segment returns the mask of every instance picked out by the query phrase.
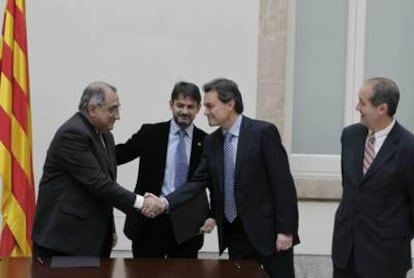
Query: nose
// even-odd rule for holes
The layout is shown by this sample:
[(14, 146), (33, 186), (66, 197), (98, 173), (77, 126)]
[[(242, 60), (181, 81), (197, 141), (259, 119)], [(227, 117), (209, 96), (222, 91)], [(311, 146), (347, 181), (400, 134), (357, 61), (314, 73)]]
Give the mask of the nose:
[(189, 110), (187, 107), (183, 107), (182, 110), (182, 114), (183, 114), (187, 115)]
[(360, 103), (357, 103), (357, 104), (355, 108), (357, 111), (360, 111)]

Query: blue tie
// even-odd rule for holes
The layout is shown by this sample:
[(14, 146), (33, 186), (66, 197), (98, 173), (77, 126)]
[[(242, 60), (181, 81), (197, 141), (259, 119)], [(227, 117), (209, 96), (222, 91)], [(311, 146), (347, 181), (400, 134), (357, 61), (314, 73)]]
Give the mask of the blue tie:
[(231, 223), (234, 221), (237, 215), (237, 211), (235, 202), (234, 197), (234, 186), (235, 164), (234, 159), (233, 148), (231, 142), (233, 135), (229, 132), (225, 133), (224, 147), (223, 145), (224, 155), (224, 213), (227, 220)]
[(177, 147), (175, 157), (175, 178), (174, 185), (176, 189), (186, 182), (188, 173), (188, 167), (187, 156), (186, 152), (185, 139), (184, 138), (186, 134), (185, 130), (180, 129), (177, 133), (179, 137), (179, 141)]

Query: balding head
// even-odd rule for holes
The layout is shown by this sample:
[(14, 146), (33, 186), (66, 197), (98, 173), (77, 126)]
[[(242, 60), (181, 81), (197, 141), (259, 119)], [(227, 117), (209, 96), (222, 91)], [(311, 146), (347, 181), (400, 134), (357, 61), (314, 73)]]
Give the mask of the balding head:
[(98, 81), (90, 83), (83, 92), (78, 108), (80, 112), (84, 114), (87, 113), (87, 109), (88, 105), (92, 104), (94, 105), (101, 106), (105, 104), (105, 93), (112, 92), (116, 93), (117, 89), (113, 86), (105, 82), (99, 81)]

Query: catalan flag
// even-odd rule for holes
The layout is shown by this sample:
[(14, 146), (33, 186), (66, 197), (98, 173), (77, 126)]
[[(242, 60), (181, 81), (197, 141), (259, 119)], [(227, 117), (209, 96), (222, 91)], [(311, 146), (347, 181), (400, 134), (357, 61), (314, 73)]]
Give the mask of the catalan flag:
[(0, 43), (0, 149), (0, 176), (2, 180), (1, 210), (2, 216), (0, 251), (0, 256), (31, 256), (31, 233), (35, 204), (32, 158), (32, 138), (30, 104), (26, 29), (25, 12), (25, 0), (7, 0), (3, 21), (2, 37)]

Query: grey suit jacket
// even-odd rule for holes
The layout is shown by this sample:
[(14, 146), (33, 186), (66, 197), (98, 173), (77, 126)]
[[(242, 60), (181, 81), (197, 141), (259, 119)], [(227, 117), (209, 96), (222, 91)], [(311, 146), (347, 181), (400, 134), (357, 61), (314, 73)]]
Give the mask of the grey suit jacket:
[(58, 129), (49, 147), (40, 183), (32, 236), (34, 243), (47, 248), (74, 255), (84, 255), (99, 256), (104, 242), (105, 236), (109, 228), (113, 227), (113, 206), (125, 212), (133, 208), (136, 196), (116, 183), (116, 168), (113, 136), (110, 132), (103, 135), (107, 147), (104, 147), (94, 128), (82, 114), (76, 113)]

